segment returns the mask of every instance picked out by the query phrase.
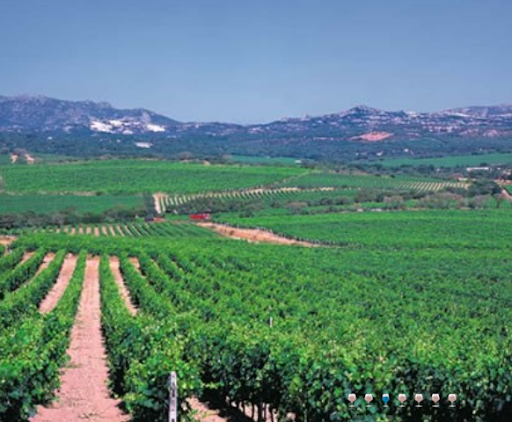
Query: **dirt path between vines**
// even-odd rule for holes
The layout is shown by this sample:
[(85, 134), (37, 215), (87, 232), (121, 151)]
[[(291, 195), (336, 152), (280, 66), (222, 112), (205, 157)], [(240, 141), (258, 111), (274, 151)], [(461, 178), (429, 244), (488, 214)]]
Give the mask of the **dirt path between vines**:
[(512, 196), (508, 191), (507, 189), (503, 188), (501, 193), (505, 199), (509, 201), (510, 202), (512, 202)]
[(34, 254), (34, 252), (25, 252), (19, 264), (18, 265), (22, 264), (29, 260)]
[(117, 232), (119, 236), (124, 237), (125, 237), (125, 233), (123, 231), (121, 227), (121, 225), (117, 225), (115, 226), (117, 231)]
[(140, 272), (140, 265), (139, 261), (137, 257), (129, 257), (129, 260), (136, 269)]
[(65, 370), (61, 378), (61, 387), (57, 392), (57, 400), (50, 408), (39, 407), (37, 415), (30, 420), (34, 422), (70, 422), (97, 421), (120, 422), (128, 421), (129, 417), (123, 414), (118, 407), (120, 401), (110, 398), (107, 386), (108, 374), (105, 349), (102, 341), (99, 278), (99, 257), (87, 259), (83, 291), (81, 295), (78, 313), (71, 334), (71, 342), (68, 350), (71, 360), (69, 367)]
[(161, 201), (167, 197), (168, 195), (160, 193), (157, 193), (153, 195), (154, 202), (154, 206), (157, 213), (158, 214), (162, 214), (163, 210), (161, 205)]
[(55, 254), (53, 253), (50, 253), (46, 254), (34, 277), (38, 275), (43, 271), (48, 268), (48, 267), (55, 257)]
[(77, 260), (77, 256), (71, 255), (67, 255), (62, 266), (60, 273), (56, 282), (50, 291), (41, 303), (39, 309), (41, 313), (47, 313), (52, 311), (55, 307), (62, 296), (68, 285), (76, 265)]
[(263, 230), (257, 229), (246, 229), (236, 228), (225, 225), (214, 223), (208, 223), (197, 223), (197, 225), (210, 229), (223, 236), (235, 239), (258, 243), (260, 242), (284, 245), (297, 245), (309, 247), (317, 247), (319, 245), (308, 242), (291, 239)]
[(14, 236), (0, 236), (0, 245), (3, 245), (8, 246), (16, 240), (16, 237)]
[(111, 256), (110, 259), (110, 268), (113, 274), (115, 280), (118, 286), (121, 296), (125, 303), (131, 315), (136, 315), (138, 311), (136, 307), (134, 306), (130, 296), (130, 294), (124, 282), (123, 277), (120, 271), (119, 257)]

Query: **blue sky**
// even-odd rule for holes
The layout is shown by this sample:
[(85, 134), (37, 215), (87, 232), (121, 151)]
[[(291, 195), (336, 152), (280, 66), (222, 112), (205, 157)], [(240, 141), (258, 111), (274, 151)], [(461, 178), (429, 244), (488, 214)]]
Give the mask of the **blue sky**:
[(0, 5), (0, 95), (38, 94), (67, 99), (87, 99), (110, 102), (118, 108), (145, 107), (180, 120), (251, 122), (264, 122), (287, 116), (315, 115), (338, 111), (361, 104), (387, 109), (430, 111), (458, 106), (512, 102), (512, 0), (178, 0), (48, 0), (1, 0)]

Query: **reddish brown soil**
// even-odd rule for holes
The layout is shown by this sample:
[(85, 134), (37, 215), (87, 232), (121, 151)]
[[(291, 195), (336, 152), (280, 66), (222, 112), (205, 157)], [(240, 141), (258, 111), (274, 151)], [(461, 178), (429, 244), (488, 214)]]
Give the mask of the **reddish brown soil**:
[(121, 295), (129, 311), (133, 315), (137, 315), (137, 308), (133, 304), (131, 300), (129, 292), (124, 283), (122, 275), (119, 268), (119, 259), (116, 257), (110, 257), (110, 267), (113, 274)]
[(16, 237), (14, 236), (0, 236), (0, 245), (3, 245), (7, 246), (9, 245), (16, 240)]
[(55, 284), (45, 298), (41, 303), (39, 307), (40, 312), (45, 313), (51, 312), (55, 307), (62, 296), (64, 292), (68, 285), (76, 265), (77, 257), (72, 255), (68, 255), (65, 260), (62, 267), (58, 278)]
[[(256, 411), (254, 417), (252, 417), (251, 406), (246, 406), (242, 409), (227, 404), (223, 402), (213, 403), (215, 402), (201, 402), (195, 397), (188, 400), (188, 402), (195, 413), (194, 418), (201, 422), (253, 422), (257, 420)], [(267, 422), (277, 421), (277, 415), (275, 412), (273, 420), (270, 411), (267, 406), (266, 416), (264, 420)], [(288, 414), (288, 420), (296, 420), (292, 414)]]
[(20, 264), (25, 262), (35, 253), (33, 252), (25, 252), (21, 261)]
[(191, 407), (197, 414), (194, 415), (195, 419), (201, 422), (225, 422), (229, 419), (223, 417), (219, 415), (219, 410), (211, 408), (206, 404), (202, 402), (195, 398), (193, 398), (188, 400)]
[(161, 214), (163, 210), (162, 209), (161, 204), (161, 200), (165, 199), (169, 196), (166, 194), (161, 193), (157, 193), (153, 195), (155, 209), (158, 214)]
[(290, 239), (263, 230), (255, 229), (245, 229), (235, 228), (220, 224), (212, 223), (197, 223), (199, 226), (211, 229), (223, 236), (241, 240), (246, 240), (250, 242), (260, 242), (285, 245), (297, 245), (309, 247), (315, 247), (319, 246), (312, 243)]
[(122, 237), (126, 236), (125, 235), (120, 225), (118, 225), (116, 226), (117, 230), (117, 234)]
[(123, 414), (118, 407), (120, 401), (110, 398), (107, 386), (108, 372), (105, 349), (103, 345), (101, 331), (101, 316), (99, 282), (99, 258), (90, 258), (87, 262), (84, 284), (84, 288), (81, 295), (79, 308), (76, 320), (71, 333), (71, 342), (68, 352), (71, 358), (71, 364), (64, 372), (61, 378), (61, 388), (56, 392), (57, 400), (50, 408), (39, 407), (37, 414), (31, 422), (81, 422), (85, 420), (96, 421), (121, 422), (128, 421), (129, 417)]
[(49, 253), (44, 257), (43, 261), (37, 271), (36, 274), (37, 275), (47, 268), (49, 268), (48, 267), (55, 257), (55, 254), (53, 253)]
[(351, 140), (360, 140), (373, 142), (377, 142), (382, 141), (392, 136), (393, 136), (393, 134), (388, 132), (370, 132), (365, 134), (351, 138)]
[(130, 257), (129, 260), (134, 266), (139, 272), (140, 270), (140, 264), (137, 257)]
[(510, 193), (506, 190), (508, 189), (502, 189), (501, 195), (502, 195), (504, 199), (509, 200), (507, 201), (512, 202), (512, 195), (510, 195)]

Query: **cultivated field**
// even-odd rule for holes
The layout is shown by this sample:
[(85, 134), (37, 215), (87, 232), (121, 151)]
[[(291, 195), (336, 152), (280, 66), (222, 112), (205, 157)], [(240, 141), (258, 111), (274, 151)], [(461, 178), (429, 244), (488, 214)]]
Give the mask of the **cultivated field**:
[(106, 195), (97, 196), (59, 195), (39, 195), (28, 194), (24, 195), (0, 195), (0, 214), (29, 212), (40, 213), (51, 213), (69, 209), (73, 209), (80, 213), (100, 213), (113, 208), (120, 207), (129, 209), (134, 208), (143, 208), (144, 204), (142, 196), (132, 196), (120, 195), (116, 196)]
[[(80, 290), (96, 283), (89, 300), (101, 301), (102, 307), (83, 320), (93, 339), (102, 334), (94, 326), (101, 319), (112, 388), (120, 396), (133, 420), (166, 420), (167, 376), (172, 369), (179, 373), (182, 399), (201, 396), (202, 383), (213, 383), (209, 394), (224, 399), (271, 413), (294, 414), (304, 420), (350, 420), (354, 417), (377, 414), (377, 409), (348, 408), (346, 392), (383, 394), (439, 392), (443, 398), (455, 391), (459, 396), (458, 407), (433, 409), (426, 403), (420, 411), (436, 420), (457, 420), (461, 415), (474, 412), (475, 420), (494, 420), (510, 411), (508, 396), (512, 340), (507, 330), (512, 300), (509, 279), (511, 269), (508, 213), (496, 212), (420, 212), (338, 216), (338, 222), (301, 218), (289, 221), (287, 234), (324, 240), (336, 239), (341, 247), (317, 247), (258, 245), (217, 237), (200, 228), (193, 228), (206, 235), (190, 236), (190, 225), (164, 224), (150, 226), (182, 231), (138, 238), (44, 233), (23, 236), (12, 246), (13, 252), (0, 259), (0, 325), (4, 328), (0, 336), (0, 361), (6, 381), (0, 386), (0, 417), (7, 419), (37, 411), (37, 420), (61, 420), (56, 416), (74, 412), (65, 406), (81, 389), (58, 371), (65, 361), (65, 348), (79, 362), (81, 346), (73, 336)], [(75, 273), (65, 290), (60, 284), (55, 307), (45, 314), (37, 309), (54, 287), (68, 253), (77, 261)], [(93, 411), (98, 403), (116, 408), (100, 385), (107, 373), (102, 365), (92, 368), (97, 392), (78, 406), (80, 411)], [(390, 409), (378, 409), (400, 420), (416, 420), (419, 410), (412, 406), (401, 408), (392, 401)], [(56, 394), (63, 400), (46, 410), (35, 406), (49, 399), (60, 378), (63, 388)], [(113, 410), (111, 421), (124, 420), (124, 415)], [(486, 378), (491, 388), (484, 388), (476, 380)], [(40, 270), (46, 256), (51, 256), (47, 269)], [(336, 236), (326, 239), (327, 227)], [(35, 251), (21, 264), (27, 251)], [(115, 271), (119, 259), (121, 277)], [(22, 395), (13, 393), (24, 386)], [(31, 365), (38, 355), (38, 367)]]
[(433, 158), (407, 158), (383, 160), (378, 162), (385, 166), (391, 166), (393, 167), (405, 165), (410, 166), (429, 166), (431, 165), (437, 167), (473, 167), (510, 164), (512, 163), (512, 153), (497, 153), (493, 154), (470, 155), (460, 156), (453, 156)]
[(465, 183), (426, 178), (407, 176), (383, 176), (361, 175), (344, 174), (324, 172), (311, 172), (311, 173), (291, 179), (278, 185), (286, 187), (312, 188), (325, 187), (348, 188), (363, 188), (386, 189), (409, 190), (432, 191), (437, 191), (449, 186), (463, 188), (468, 187)]
[(445, 246), (476, 250), (503, 247), (508, 248), (512, 229), (507, 222), (512, 222), (510, 209), (499, 210), (493, 209), (468, 211), (454, 210), (416, 211), (328, 214), (300, 216), (289, 216), (285, 219), (277, 216), (250, 218), (240, 218), (230, 217), (221, 220), (235, 226), (264, 228), (292, 238), (343, 245), (350, 248), (358, 248), (367, 246), (396, 249), (412, 249)]
[(202, 229), (195, 225), (191, 224), (157, 223), (153, 224), (143, 223), (124, 224), (120, 223), (118, 224), (103, 224), (91, 225), (83, 224), (72, 226), (66, 226), (43, 228), (35, 229), (34, 232), (45, 233), (53, 233), (75, 235), (87, 235), (113, 237), (167, 237), (171, 238), (178, 237), (188, 237), (192, 238), (201, 237), (213, 237), (209, 231)]
[(65, 193), (90, 192), (110, 194), (133, 194), (162, 192), (191, 193), (205, 191), (227, 190), (262, 186), (304, 173), (304, 169), (281, 167), (230, 166), (208, 166), (190, 163), (183, 164), (152, 160), (107, 160), (54, 165), (6, 166), (0, 167), (0, 175), (3, 179), (3, 191), (9, 193)]
[[(236, 212), (214, 213), (212, 223), (192, 224), (184, 214), (165, 216), (176, 221), (104, 213), (103, 218), (63, 224), (51, 219), (37, 227), (29, 224), (11, 231), (8, 218), (2, 220), (9, 237), (0, 237), (0, 421), (63, 421), (156, 422), (168, 420), (169, 373), (178, 373), (180, 421), (196, 418), (202, 422), (293, 421), (502, 421), (511, 419), (512, 339), (509, 328), (512, 317), (511, 260), (512, 215), (504, 203), (500, 209), (426, 210), (334, 213), (329, 207), (351, 205), (358, 194), (378, 190), (384, 197), (414, 191), (420, 199), (446, 186), (467, 187), (454, 182), (410, 176), (380, 177), (281, 167), (227, 166), (122, 160), (52, 165), (0, 166), (5, 191), (22, 192), (0, 204), (8, 214), (31, 209), (29, 199), (40, 201), (39, 211), (73, 205), (85, 212), (93, 203), (97, 212), (119, 201), (127, 205), (133, 199), (166, 211), (207, 206), (211, 200), (226, 205), (230, 212), (235, 205), (260, 204), (272, 216), (240, 218)], [(426, 399), (421, 409), (414, 406), (413, 396), (420, 393), (427, 397), (435, 391), (443, 400), (437, 409)], [(387, 409), (377, 399), (371, 408), (362, 400), (366, 393), (392, 396)], [(64, 192), (104, 192), (99, 196), (70, 195)], [(448, 407), (447, 394), (457, 394), (456, 407)], [(395, 398), (402, 392), (409, 398), (404, 408)], [(349, 407), (348, 393), (357, 394), (356, 407)], [(318, 214), (301, 215), (304, 204)], [(481, 200), (498, 204), (491, 196), (478, 194)]]

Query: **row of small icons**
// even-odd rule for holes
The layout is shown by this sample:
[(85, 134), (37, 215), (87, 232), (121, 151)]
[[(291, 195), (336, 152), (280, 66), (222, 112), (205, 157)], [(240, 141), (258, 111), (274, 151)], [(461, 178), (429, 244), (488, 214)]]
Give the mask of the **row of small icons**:
[[(434, 403), (433, 407), (440, 407), (439, 403), (441, 399), (439, 394), (432, 394), (432, 398), (431, 398)], [(422, 402), (424, 398), (422, 394), (416, 394), (414, 398), (417, 403), (416, 407), (422, 407), (420, 403)], [(371, 407), (373, 405), (369, 404), (374, 400), (372, 394), (366, 394), (364, 399), (367, 403), (367, 407)], [(456, 394), (449, 394), (448, 401), (452, 404), (448, 407), (455, 407), (454, 403), (457, 399)], [(391, 400), (389, 394), (382, 394), (382, 400), (384, 403), (384, 407), (389, 407), (387, 403)], [(405, 407), (404, 402), (406, 402), (407, 398), (406, 394), (399, 394), (398, 399), (401, 403), (400, 407)], [(351, 403), (350, 407), (355, 407), (353, 403), (357, 400), (356, 394), (349, 394), (348, 399)]]

